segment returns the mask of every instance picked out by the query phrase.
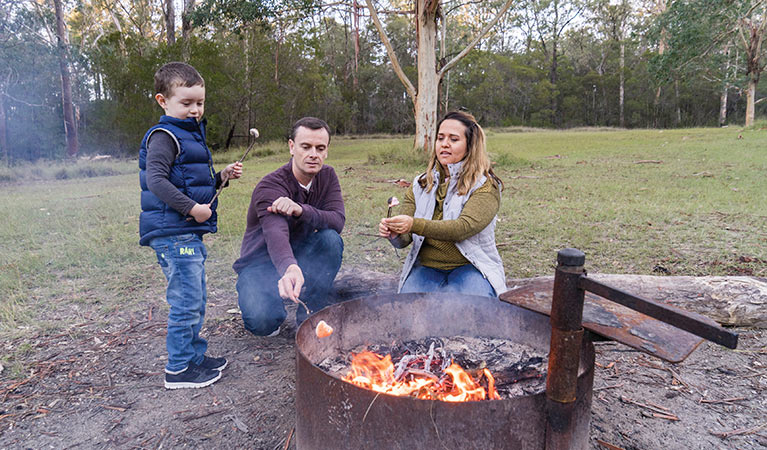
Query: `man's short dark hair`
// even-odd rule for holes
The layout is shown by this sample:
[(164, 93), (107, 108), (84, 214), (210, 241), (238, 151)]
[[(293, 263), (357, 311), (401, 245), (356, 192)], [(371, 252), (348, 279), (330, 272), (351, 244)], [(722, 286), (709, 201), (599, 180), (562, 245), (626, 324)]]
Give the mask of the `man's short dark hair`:
[(171, 62), (162, 66), (154, 75), (154, 84), (155, 92), (161, 94), (167, 98), (171, 97), (173, 89), (180, 86), (187, 87), (191, 87), (199, 85), (205, 87), (204, 80), (197, 70), (190, 65), (182, 62)]
[(295, 122), (289, 134), (289, 140), (295, 140), (296, 133), (298, 128), (301, 127), (307, 128), (313, 130), (325, 129), (327, 132), (329, 137), (328, 144), (330, 140), (331, 133), (329, 125), (323, 120), (318, 118), (312, 117), (304, 117)]

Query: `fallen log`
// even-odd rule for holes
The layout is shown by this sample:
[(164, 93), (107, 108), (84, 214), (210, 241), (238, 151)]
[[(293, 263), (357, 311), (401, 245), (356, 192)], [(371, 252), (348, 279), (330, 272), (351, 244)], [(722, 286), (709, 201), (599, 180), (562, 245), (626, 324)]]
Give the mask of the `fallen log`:
[[(662, 276), (619, 274), (591, 274), (593, 278), (633, 294), (707, 316), (725, 326), (767, 328), (767, 279), (744, 276), (718, 277)], [(345, 269), (339, 273), (334, 285), (337, 297), (342, 301), (363, 296), (395, 293), (398, 283), (399, 273), (384, 273), (358, 268)], [(553, 279), (553, 277), (541, 277), (525, 279), (508, 279), (507, 284), (510, 288), (514, 286), (522, 286), (543, 278)]]

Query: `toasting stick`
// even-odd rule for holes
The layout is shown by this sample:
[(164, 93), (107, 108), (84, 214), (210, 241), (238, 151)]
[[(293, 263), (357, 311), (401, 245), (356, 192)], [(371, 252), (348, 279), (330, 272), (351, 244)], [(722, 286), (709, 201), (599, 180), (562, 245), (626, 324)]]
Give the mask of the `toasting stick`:
[[(255, 128), (251, 128), (248, 133), (253, 136), (254, 140), (248, 147), (246, 151), (243, 155), (237, 162), (242, 163), (247, 155), (251, 150), (255, 143), (255, 139), (259, 138), (259, 131)], [(211, 205), (215, 201), (222, 191), (225, 185), (228, 180), (228, 175), (226, 178), (222, 178), (221, 184), (219, 188), (210, 203)]]
[[(399, 201), (396, 196), (392, 196), (387, 200), (388, 205), (387, 218), (391, 218), (392, 209), (394, 206), (398, 206), (399, 205)], [(395, 246), (394, 250), (396, 255), (399, 259), (399, 255), (397, 250)]]
[(388, 207), (387, 218), (391, 218), (392, 208), (395, 206), (399, 205), (399, 201), (398, 201), (397, 197), (393, 196), (388, 199)]

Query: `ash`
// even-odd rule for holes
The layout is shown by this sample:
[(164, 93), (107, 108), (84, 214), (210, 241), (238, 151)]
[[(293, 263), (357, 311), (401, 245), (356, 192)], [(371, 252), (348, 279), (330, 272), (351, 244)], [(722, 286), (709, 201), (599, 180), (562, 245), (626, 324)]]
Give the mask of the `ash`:
[(419, 341), (394, 342), (390, 345), (363, 345), (348, 350), (342, 355), (327, 358), (317, 365), (322, 369), (335, 377), (342, 378), (349, 371), (352, 355), (367, 350), (383, 355), (390, 354), (395, 368), (395, 378), (400, 379), (409, 373), (414, 374), (430, 374), (434, 376), (441, 376), (444, 369), (453, 361), (458, 364), (476, 379), (476, 374), (486, 368), (491, 372), (496, 382), (496, 390), (502, 399), (525, 395), (534, 395), (545, 391), (546, 371), (548, 364), (547, 354), (539, 352), (528, 346), (503, 339), (495, 339), (460, 336), (447, 338), (430, 337)]

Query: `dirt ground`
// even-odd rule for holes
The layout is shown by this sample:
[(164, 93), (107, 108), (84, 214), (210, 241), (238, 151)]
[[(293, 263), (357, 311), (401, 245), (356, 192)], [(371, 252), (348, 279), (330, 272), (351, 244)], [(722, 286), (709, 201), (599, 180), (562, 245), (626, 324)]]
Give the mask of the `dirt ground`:
[[(287, 442), (295, 424), (294, 395), (295, 369), (294, 327), (284, 326), (279, 337), (254, 337), (244, 330), (238, 314), (232, 312), (237, 300), (230, 295), (211, 292), (204, 334), (210, 341), (210, 354), (226, 356), (231, 361), (221, 380), (207, 389), (166, 391), (162, 384), (165, 359), (165, 308), (148, 300), (143, 312), (115, 317), (107, 328), (91, 318), (92, 311), (78, 311), (67, 333), (39, 336), (32, 341), (2, 342), (3, 352), (30, 345), (27, 375), (10, 379), (7, 370), (0, 372), (0, 448), (168, 448), (187, 447), (280, 449), (295, 448), (295, 441)], [(687, 360), (674, 366), (615, 342), (597, 343), (597, 368), (595, 376), (590, 439), (592, 448), (655, 449), (748, 449), (767, 448), (767, 330), (739, 329), (740, 343), (737, 352), (704, 342)]]

